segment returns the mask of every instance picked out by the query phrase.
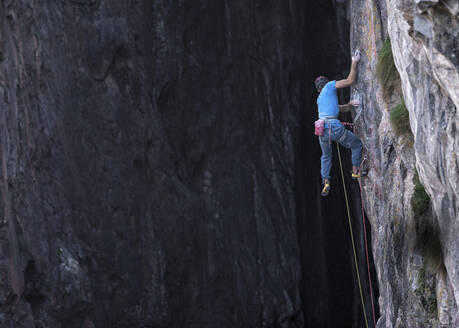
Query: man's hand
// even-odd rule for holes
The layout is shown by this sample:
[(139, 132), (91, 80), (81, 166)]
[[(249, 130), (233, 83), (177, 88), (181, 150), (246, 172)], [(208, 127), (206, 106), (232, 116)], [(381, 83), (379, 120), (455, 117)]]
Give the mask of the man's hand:
[(350, 105), (354, 107), (359, 107), (360, 105), (360, 103), (358, 99), (354, 99), (350, 101), (349, 104)]
[(359, 62), (361, 57), (360, 52), (359, 50), (356, 50), (354, 56), (352, 56), (352, 63), (357, 63)]

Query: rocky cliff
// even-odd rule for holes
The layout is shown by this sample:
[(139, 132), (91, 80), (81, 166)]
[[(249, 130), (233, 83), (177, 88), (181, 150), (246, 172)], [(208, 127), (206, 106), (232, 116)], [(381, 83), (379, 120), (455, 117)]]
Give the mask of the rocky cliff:
[[(378, 327), (453, 327), (458, 324), (459, 280), (457, 124), (457, 3), (453, 1), (363, 0), (302, 1), (298, 0), (204, 1), (5, 0), (0, 3), (0, 326), (7, 327), (360, 327), (364, 325), (337, 162), (333, 166), (333, 190), (328, 199), (320, 198), (319, 147), (310, 127), (316, 117), (314, 76), (325, 75), (338, 79), (347, 76), (352, 49), (362, 49), (358, 81), (349, 94), (339, 94), (341, 102), (359, 96), (363, 105), (353, 113), (356, 132), (363, 140), (369, 176), (362, 180), (363, 203), (371, 224), (369, 234), (375, 262), (374, 281)], [(368, 323), (372, 326), (358, 185), (346, 176)], [(403, 103), (410, 117), (405, 129), (398, 130), (390, 118)], [(379, 64), (384, 45), (389, 46), (394, 73), (382, 80), (385, 67)], [(421, 206), (413, 205), (419, 190)], [(345, 170), (349, 171), (349, 157), (345, 153)]]
[[(377, 327), (459, 327), (458, 307), (459, 285), (458, 229), (459, 225), (458, 190), (459, 173), (457, 157), (458, 141), (456, 129), (458, 122), (457, 108), (459, 91), (457, 47), (458, 22), (457, 17), (459, 7), (457, 1), (367, 1), (353, 0), (350, 5), (351, 27), (351, 47), (363, 49), (364, 59), (361, 64), (358, 82), (352, 92), (361, 98), (363, 105), (355, 114), (357, 129), (365, 145), (366, 164), (370, 169), (369, 177), (363, 180), (364, 202), (371, 221), (374, 253), (379, 282), (381, 317)], [(390, 70), (389, 66), (380, 64), (383, 53), (384, 41), (389, 47), (389, 57), (393, 57), (396, 73), (381, 79), (381, 70)], [(420, 197), (416, 190), (425, 187), (426, 209), (419, 211), (414, 203)], [(396, 114), (400, 107), (407, 106), (406, 124), (401, 130), (397, 127), (402, 123)]]

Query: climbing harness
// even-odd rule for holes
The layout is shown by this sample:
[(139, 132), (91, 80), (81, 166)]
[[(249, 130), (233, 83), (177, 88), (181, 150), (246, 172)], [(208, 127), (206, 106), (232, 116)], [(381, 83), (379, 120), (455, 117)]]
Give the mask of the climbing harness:
[(342, 125), (347, 126), (354, 127), (354, 123), (346, 122), (341, 122)]
[[(314, 122), (314, 134), (318, 136), (324, 136), (325, 124), (326, 123), (328, 124), (329, 136), (329, 143), (331, 146), (331, 126), (329, 122), (328, 123), (329, 118), (323, 118), (325, 119), (320, 118)], [(346, 122), (339, 122), (344, 126), (348, 126), (353, 128), (354, 127), (354, 123)], [(333, 118), (336, 119), (338, 118)]]
[[(345, 197), (348, 220), (351, 239), (354, 259), (355, 269), (357, 277), (360, 295), (363, 313), (364, 314), (365, 324), (367, 328), (369, 327), (366, 313), (360, 276), (358, 268), (358, 264), (355, 244), (352, 225), (346, 186), (345, 183), (344, 174), (341, 157), (339, 144), (337, 142), (337, 148), (344, 193)], [(361, 198), (364, 234), (365, 248), (369, 282), (370, 289), (370, 293), (374, 326), (376, 328), (376, 320), (374, 304), (373, 295), (373, 291), (371, 279), (369, 260), (367, 238), (364, 211), (363, 198), (361, 186), (361, 181), (359, 181), (360, 194)], [(362, 165), (366, 159), (365, 157), (361, 164), (359, 170), (361, 171), (363, 166)]]
[(332, 124), (328, 123), (329, 137), (329, 145), (331, 145), (331, 125)]

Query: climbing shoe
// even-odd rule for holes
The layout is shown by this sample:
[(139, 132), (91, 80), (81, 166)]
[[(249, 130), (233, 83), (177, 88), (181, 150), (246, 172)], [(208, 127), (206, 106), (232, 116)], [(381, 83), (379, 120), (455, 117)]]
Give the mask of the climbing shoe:
[(331, 188), (330, 183), (325, 183), (323, 188), (321, 192), (321, 196), (328, 196), (329, 193)]
[(362, 177), (367, 175), (368, 172), (366, 171), (360, 171), (356, 173), (352, 172), (351, 171), (351, 176), (354, 180)]

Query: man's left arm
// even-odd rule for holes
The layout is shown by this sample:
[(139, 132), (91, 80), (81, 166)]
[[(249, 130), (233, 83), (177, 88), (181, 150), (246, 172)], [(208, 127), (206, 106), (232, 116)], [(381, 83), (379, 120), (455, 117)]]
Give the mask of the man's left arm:
[(350, 111), (350, 110), (352, 107), (349, 103), (348, 104), (340, 105), (339, 106), (339, 111), (342, 112), (346, 112)]

